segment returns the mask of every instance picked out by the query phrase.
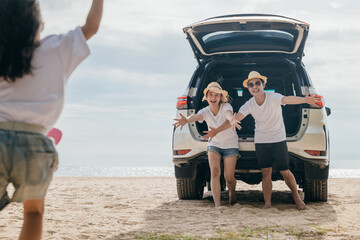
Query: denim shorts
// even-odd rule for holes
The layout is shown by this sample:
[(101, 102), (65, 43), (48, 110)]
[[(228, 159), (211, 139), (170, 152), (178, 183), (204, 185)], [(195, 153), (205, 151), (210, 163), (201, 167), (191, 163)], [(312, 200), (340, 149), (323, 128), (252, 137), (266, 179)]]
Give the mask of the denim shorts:
[[(41, 199), (45, 197), (48, 188), (52, 179), (54, 169), (56, 169), (58, 162), (57, 152), (56, 151), (54, 145), (50, 139), (46, 138), (43, 134), (38, 133), (0, 129), (0, 210), (4, 208), (10, 201), (15, 202), (23, 202), (29, 199)], [(15, 191), (10, 200), (6, 189), (10, 182), (14, 185)]]
[(240, 156), (238, 148), (233, 148), (223, 149), (218, 147), (212, 146), (207, 146), (207, 153), (211, 151), (212, 152), (214, 152), (218, 154), (223, 158), (229, 157), (232, 156), (237, 156), (238, 159)]

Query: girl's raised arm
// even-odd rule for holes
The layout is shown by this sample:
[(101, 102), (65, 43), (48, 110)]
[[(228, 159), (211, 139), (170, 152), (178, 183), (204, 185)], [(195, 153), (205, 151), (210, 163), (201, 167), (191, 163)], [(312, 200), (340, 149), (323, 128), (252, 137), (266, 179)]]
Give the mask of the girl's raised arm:
[(89, 11), (86, 21), (85, 26), (84, 24), (81, 28), (86, 40), (90, 39), (92, 36), (96, 34), (99, 28), (100, 22), (102, 17), (103, 7), (103, 0), (93, 0), (92, 5)]

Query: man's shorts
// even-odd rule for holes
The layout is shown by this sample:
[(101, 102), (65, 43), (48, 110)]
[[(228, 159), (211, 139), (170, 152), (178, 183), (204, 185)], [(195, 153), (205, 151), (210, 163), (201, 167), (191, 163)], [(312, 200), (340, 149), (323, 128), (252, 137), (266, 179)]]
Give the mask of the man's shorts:
[(212, 152), (214, 152), (221, 156), (223, 158), (229, 157), (232, 156), (236, 156), (238, 159), (240, 156), (238, 148), (234, 148), (224, 149), (218, 147), (212, 146), (208, 146), (207, 149), (207, 153), (211, 151)]
[(276, 165), (276, 169), (279, 171), (285, 170), (289, 169), (289, 156), (286, 141), (281, 141), (283, 142), (269, 143), (256, 143), (255, 145), (257, 161), (258, 161), (258, 166), (261, 168), (267, 168), (272, 167), (273, 161)]
[[(36, 133), (10, 130), (0, 129), (0, 210), (4, 208), (10, 201), (17, 202), (23, 202), (29, 199), (41, 199), (45, 197), (47, 190), (52, 179), (54, 169), (56, 169), (58, 162), (57, 153), (51, 140), (47, 138), (41, 133)], [(10, 182), (14, 185), (15, 191), (10, 200), (6, 189)]]

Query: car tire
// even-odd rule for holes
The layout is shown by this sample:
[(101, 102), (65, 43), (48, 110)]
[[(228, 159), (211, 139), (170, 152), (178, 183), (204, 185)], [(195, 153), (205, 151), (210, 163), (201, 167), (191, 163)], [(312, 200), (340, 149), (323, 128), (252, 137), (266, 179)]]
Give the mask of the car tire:
[(224, 177), (224, 176), (223, 174), (220, 178), (220, 181), (221, 191), (225, 191), (226, 189), (226, 181)]
[(198, 179), (194, 178), (177, 178), (177, 191), (179, 199), (202, 199), (204, 191), (204, 186)]
[(328, 183), (327, 185), (328, 180), (327, 179), (325, 180), (318, 180), (306, 181), (304, 187), (305, 201), (316, 201), (327, 202), (328, 192)]

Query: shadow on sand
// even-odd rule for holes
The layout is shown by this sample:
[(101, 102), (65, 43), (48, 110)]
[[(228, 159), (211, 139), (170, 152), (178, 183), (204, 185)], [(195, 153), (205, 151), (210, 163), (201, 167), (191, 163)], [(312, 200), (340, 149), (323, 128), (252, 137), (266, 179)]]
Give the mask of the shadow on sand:
[(306, 211), (297, 211), (290, 191), (273, 191), (272, 196), (272, 208), (263, 210), (263, 196), (261, 190), (245, 190), (236, 192), (237, 202), (235, 205), (228, 205), (228, 191), (222, 192), (221, 199), (222, 206), (218, 208), (214, 208), (211, 192), (205, 192), (203, 200), (180, 200), (169, 202), (165, 202), (153, 209), (148, 210), (144, 212), (144, 223), (137, 231), (129, 232), (125, 234), (117, 235), (109, 239), (275, 239), (325, 239), (327, 230), (322, 227), (328, 222), (336, 221), (337, 217), (336, 213), (330, 203), (323, 203), (308, 202)]

